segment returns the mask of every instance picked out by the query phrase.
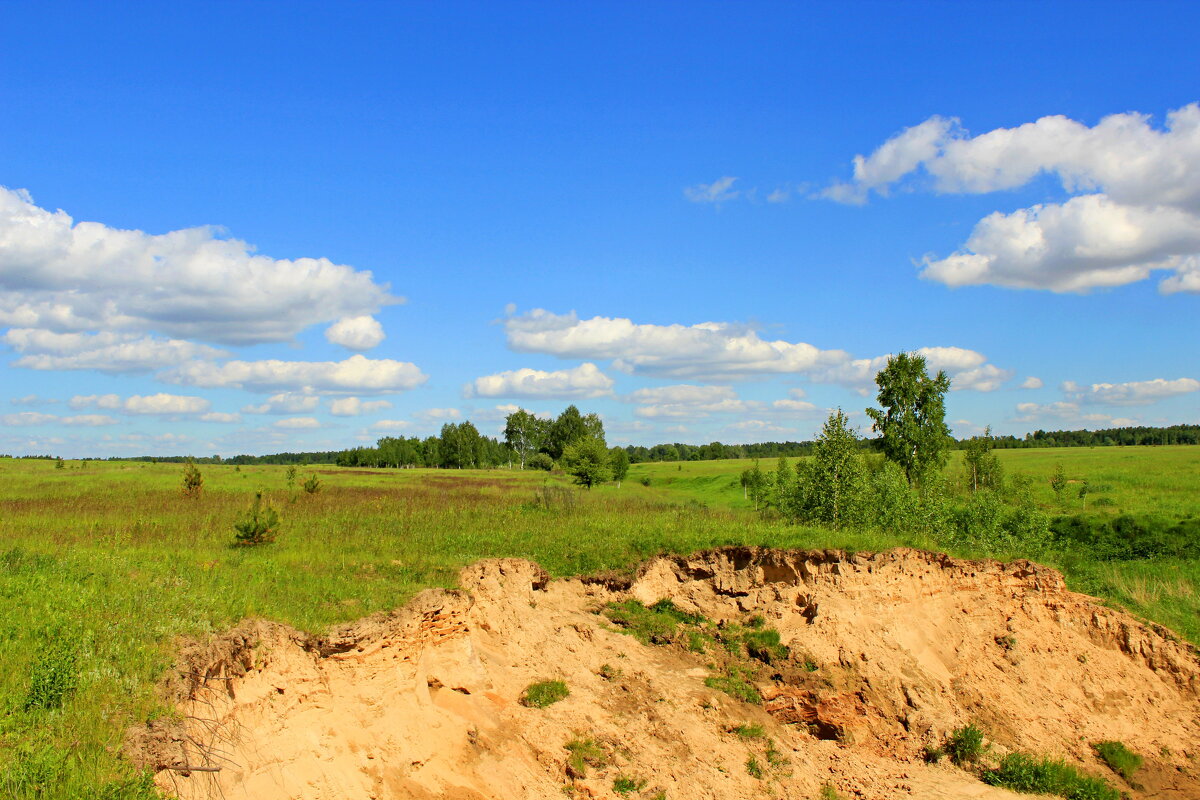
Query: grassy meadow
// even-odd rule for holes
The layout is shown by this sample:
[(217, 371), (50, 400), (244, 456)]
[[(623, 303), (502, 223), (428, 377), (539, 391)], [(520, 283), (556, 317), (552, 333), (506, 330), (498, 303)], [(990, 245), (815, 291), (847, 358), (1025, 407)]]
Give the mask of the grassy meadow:
[[(167, 713), (152, 688), (168, 666), (177, 637), (216, 632), (247, 616), (263, 616), (310, 631), (400, 605), (422, 588), (454, 585), (458, 568), (484, 556), (517, 556), (535, 559), (556, 576), (624, 568), (660, 551), (683, 552), (723, 544), (878, 549), (896, 545), (933, 546), (882, 531), (835, 531), (794, 525), (750, 511), (737, 478), (750, 461), (635, 464), (620, 488), (610, 483), (588, 493), (574, 488), (561, 475), (513, 471), (362, 470), (319, 466), (304, 470), (291, 488), (283, 466), (201, 466), (205, 487), (197, 498), (181, 494), (181, 465), (128, 462), (65, 462), (0, 459), (0, 796), (19, 798), (116, 798), (153, 796), (117, 757), (127, 726)], [(1200, 447), (998, 450), (1007, 474), (1030, 473), (1039, 502), (1055, 513), (1159, 515), (1182, 519), (1200, 513)], [(1200, 640), (1200, 562), (1184, 559), (1094, 562), (1071, 553), (1042, 553), (1039, 557), (1066, 570), (1070, 584)], [(259, 547), (233, 547), (233, 525), (244, 516), (256, 491), (261, 491), (282, 519), (278, 541)], [(1069, 490), (1060, 504), (1049, 487), (1049, 477), (1061, 462), (1073, 487), (1088, 481), (1086, 505)], [(299, 488), (308, 473), (317, 473), (322, 488), (312, 495)]]

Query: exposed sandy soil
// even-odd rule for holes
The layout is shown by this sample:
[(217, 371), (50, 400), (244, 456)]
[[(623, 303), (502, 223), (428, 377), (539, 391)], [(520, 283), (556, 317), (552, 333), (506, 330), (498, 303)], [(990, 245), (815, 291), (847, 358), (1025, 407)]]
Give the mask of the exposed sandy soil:
[[(847, 798), (1013, 798), (948, 763), (925, 764), (922, 751), (967, 722), (983, 728), (998, 753), (1017, 750), (1062, 757), (1106, 778), (1133, 797), (1200, 798), (1200, 656), (1168, 632), (1067, 590), (1059, 573), (1027, 562), (966, 562), (919, 551), (897, 550), (879, 554), (727, 548), (686, 557), (653, 559), (631, 578), (550, 581), (538, 565), (518, 560), (485, 560), (462, 571), (460, 591), (425, 591), (402, 610), (360, 621), (317, 640), (276, 624), (253, 620), (214, 640), (187, 646), (167, 687), (183, 718), (130, 732), (130, 756), (157, 769), (157, 782), (182, 798), (354, 800), (404, 798), (617, 798), (613, 780), (622, 776), (646, 781), (630, 798), (816, 798), (826, 783)], [(788, 662), (758, 669), (756, 685), (766, 702), (750, 706), (704, 684), (721, 655), (639, 643), (596, 613), (605, 603), (632, 597), (648, 604), (668, 597), (681, 609), (725, 624), (761, 614), (792, 650)], [(1136, 790), (1095, 759), (1090, 742), (1117, 739), (1147, 758)], [(545, 679), (565, 680), (571, 695), (543, 710), (517, 702), (528, 684)], [(567, 741), (594, 738), (607, 762), (580, 772), (567, 766)], [(746, 722), (762, 725), (767, 738), (744, 739), (730, 729)], [(763, 777), (751, 776), (746, 761), (754, 756)]]

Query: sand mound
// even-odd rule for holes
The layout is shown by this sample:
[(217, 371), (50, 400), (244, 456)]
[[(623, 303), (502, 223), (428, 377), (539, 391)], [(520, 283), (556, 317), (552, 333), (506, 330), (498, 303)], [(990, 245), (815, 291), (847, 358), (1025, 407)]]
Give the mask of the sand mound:
[[(462, 571), (460, 591), (427, 591), (393, 614), (368, 618), (317, 640), (267, 622), (250, 622), (212, 641), (186, 648), (167, 688), (179, 702), (181, 720), (138, 731), (130, 738), (130, 754), (158, 769), (158, 783), (183, 798), (335, 799), (619, 797), (613, 781), (627, 778), (630, 798), (815, 798), (826, 783), (850, 798), (942, 797), (987, 798), (1016, 797), (946, 763), (926, 765), (923, 751), (966, 722), (980, 725), (1001, 753), (1012, 749), (1059, 756), (1103, 775), (1135, 797), (1200, 798), (1200, 657), (1166, 631), (1067, 591), (1059, 573), (1030, 563), (967, 562), (909, 549), (877, 554), (726, 548), (685, 557), (654, 558), (631, 579), (549, 581), (541, 567), (521, 560), (485, 560)], [(755, 663), (750, 679), (764, 703), (747, 704), (706, 685), (705, 679), (730, 670), (729, 655), (713, 648), (641, 644), (597, 613), (605, 604), (633, 597), (649, 605), (667, 597), (680, 610), (731, 626), (762, 616), (790, 649), (790, 657)], [(1136, 791), (1096, 760), (1090, 742), (1117, 739), (1147, 758)], [(565, 681), (571, 695), (543, 710), (518, 703), (529, 683), (551, 679)], [(762, 737), (738, 736), (733, 727), (761, 725)], [(566, 743), (588, 742), (571, 765)]]

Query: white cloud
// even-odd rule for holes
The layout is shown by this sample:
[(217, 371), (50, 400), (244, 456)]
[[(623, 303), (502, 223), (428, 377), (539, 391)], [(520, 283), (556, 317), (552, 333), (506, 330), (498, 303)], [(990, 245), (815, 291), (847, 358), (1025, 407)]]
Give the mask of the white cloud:
[(1140, 424), (1138, 420), (1126, 417), (1118, 417), (1101, 413), (1082, 413), (1079, 403), (1068, 401), (1059, 401), (1046, 404), (1031, 403), (1019, 403), (1016, 407), (1017, 415), (1013, 421), (1028, 423), (1053, 423), (1066, 426), (1080, 426), (1090, 428), (1108, 428), (1134, 426)]
[(198, 361), (189, 362), (159, 374), (158, 379), (171, 383), (212, 388), (239, 388), (260, 392), (296, 391), (308, 394), (391, 393), (411, 389), (425, 382), (428, 377), (414, 364), (386, 359), (369, 359), (361, 355), (355, 355), (341, 362), (304, 362), (273, 360), (251, 361), (231, 361), (220, 364)]
[(108, 415), (90, 414), (61, 417), (60, 423), (70, 426), (97, 427), (118, 424), (118, 420)]
[(219, 238), (217, 229), (209, 227), (183, 229), (159, 235), (112, 228), (98, 222), (76, 222), (63, 211), (53, 212), (37, 207), (27, 192), (0, 188), (0, 325), (56, 331), (158, 332), (169, 337), (238, 344), (288, 340), (312, 324), (376, 313), (385, 305), (399, 301), (369, 273), (321, 258), (276, 259), (254, 253), (250, 245), (235, 239)]
[(365, 315), (343, 318), (328, 328), (325, 333), (326, 339), (332, 343), (337, 344), (352, 350), (365, 351), (373, 348), (382, 342), (385, 336), (382, 326), (375, 318)]
[(736, 198), (741, 193), (732, 188), (737, 179), (736, 177), (724, 176), (707, 185), (702, 183), (687, 187), (683, 191), (685, 197), (690, 201), (696, 203), (706, 203), (719, 204)]
[(103, 332), (97, 334), (77, 333), (59, 333), (43, 329), (13, 328), (5, 333), (0, 340), (22, 355), (11, 365), (36, 370), (94, 370), (111, 374), (146, 372), (191, 359), (208, 359), (227, 356), (226, 351), (177, 339), (163, 339), (136, 334)]
[(742, 441), (759, 440), (771, 436), (792, 436), (797, 433), (797, 429), (780, 425), (774, 421), (758, 419), (747, 419), (726, 426), (724, 430), (742, 438)]
[(48, 405), (57, 403), (58, 401), (54, 399), (46, 398), (41, 397), (35, 394), (30, 394), (22, 397), (9, 399), (11, 404), (19, 406), (29, 406)]
[(574, 313), (559, 315), (540, 308), (526, 314), (505, 319), (504, 324), (509, 346), (516, 351), (544, 353), (566, 358), (612, 359), (614, 368), (630, 373), (681, 379), (736, 380), (756, 375), (805, 372), (818, 367), (841, 363), (849, 357), (840, 350), (823, 351), (809, 344), (762, 340), (750, 327), (729, 323), (707, 322), (689, 326), (679, 325), (636, 324), (629, 319), (601, 317), (580, 320)]
[[(925, 357), (928, 371), (932, 374), (945, 370), (951, 379), (951, 390), (993, 391), (1016, 374), (1009, 370), (1004, 370), (988, 363), (986, 356), (976, 351), (957, 347), (922, 347), (911, 352)], [(874, 391), (876, 374), (886, 367), (890, 354), (867, 359), (854, 359), (824, 370), (814, 372), (810, 375), (814, 381), (822, 383), (836, 383), (855, 390), (866, 397)]]
[(1168, 380), (1159, 378), (1147, 381), (1139, 381), (1120, 383), (1098, 383), (1087, 386), (1082, 386), (1070, 381), (1064, 382), (1062, 388), (1065, 394), (1074, 401), (1090, 404), (1131, 405), (1146, 405), (1168, 398), (1200, 391), (1200, 381), (1190, 378), (1183, 378)]
[(1042, 379), (1035, 376), (1029, 376), (1022, 382), (1021, 387), (1023, 389), (1041, 389), (1044, 385)]
[(201, 415), (198, 419), (202, 422), (213, 423), (224, 423), (233, 424), (240, 423), (242, 419), (241, 415), (236, 413), (210, 412)]
[(764, 404), (742, 401), (730, 386), (702, 386), (682, 384), (670, 386), (640, 389), (632, 393), (627, 399), (633, 402), (643, 404), (634, 410), (635, 416), (651, 419), (661, 418), (699, 419), (714, 413), (744, 413), (752, 409), (761, 409)]
[(371, 428), (375, 430), (388, 431), (402, 431), (412, 426), (412, 422), (405, 420), (392, 420), (379, 420), (371, 424)]
[(197, 414), (208, 410), (211, 404), (209, 400), (199, 397), (159, 393), (145, 396), (135, 395), (122, 400), (117, 394), (78, 396), (71, 397), (69, 404), (72, 409), (95, 408), (106, 410), (118, 410), (129, 414), (162, 415)]
[(278, 420), (273, 423), (273, 427), (281, 429), (286, 429), (290, 430), (297, 429), (315, 429), (320, 427), (319, 421), (312, 417), (293, 417)]
[(787, 415), (808, 415), (818, 411), (818, 407), (812, 403), (807, 401), (795, 399), (780, 399), (772, 402), (771, 409), (776, 412)]
[(1038, 205), (1006, 214), (995, 212), (977, 223), (963, 250), (943, 259), (924, 258), (921, 276), (953, 286), (990, 284), (1014, 288), (1047, 289), (1058, 292), (1080, 292), (1098, 288), (1119, 286), (1146, 279), (1154, 269), (1177, 271), (1176, 281), (1161, 286), (1165, 291), (1188, 290), (1200, 248), (1200, 216), (1174, 207), (1121, 205), (1102, 193), (1072, 198), (1063, 204)]
[(855, 183), (831, 186), (824, 196), (851, 202), (862, 201), (871, 190), (885, 195), (890, 186), (923, 169), (938, 192), (985, 193), (1021, 187), (1041, 173), (1054, 174), (1069, 193), (1085, 193), (1060, 204), (1044, 204), (1006, 214), (999, 211), (979, 221), (963, 249), (943, 259), (925, 257), (922, 276), (954, 286), (985, 284), (1073, 293), (1145, 280), (1155, 269), (1171, 272), (1158, 286), (1163, 293), (1200, 292), (1200, 105), (1194, 103), (1168, 113), (1164, 129), (1153, 128), (1147, 115), (1132, 112), (1108, 116), (1092, 127), (1061, 116), (1050, 116), (1012, 128), (1001, 128), (971, 138), (955, 121), (935, 117), (890, 139), (869, 157), (855, 157)]
[(332, 400), (330, 404), (330, 413), (336, 416), (355, 416), (393, 407), (391, 402), (385, 400), (363, 401), (357, 397), (346, 397)]
[(563, 399), (599, 397), (611, 394), (614, 381), (605, 375), (593, 363), (584, 363), (576, 367), (551, 372), (526, 368), (502, 372), (478, 378), (464, 389), (466, 396), (530, 398), (554, 398)]
[(668, 386), (638, 389), (627, 397), (631, 402), (645, 404), (662, 404), (705, 405), (737, 398), (735, 391), (729, 386), (704, 386), (681, 384)]
[(124, 410), (130, 413), (139, 414), (155, 414), (159, 415), (174, 414), (186, 414), (201, 413), (207, 411), (211, 405), (210, 401), (201, 397), (175, 395), (164, 393), (158, 393), (150, 396), (131, 396), (124, 403)]
[(265, 414), (280, 415), (302, 413), (314, 410), (319, 404), (320, 398), (314, 395), (308, 395), (292, 393), (281, 393), (270, 396), (265, 403), (244, 406), (240, 411), (250, 414)]
[(0, 415), (0, 424), (9, 427), (14, 427), (33, 426), (47, 424), (58, 421), (59, 417), (52, 415), (35, 412), (20, 412), (15, 414)]
[(462, 416), (461, 412), (456, 408), (432, 408), (414, 412), (413, 416), (420, 420), (428, 422), (459, 420)]

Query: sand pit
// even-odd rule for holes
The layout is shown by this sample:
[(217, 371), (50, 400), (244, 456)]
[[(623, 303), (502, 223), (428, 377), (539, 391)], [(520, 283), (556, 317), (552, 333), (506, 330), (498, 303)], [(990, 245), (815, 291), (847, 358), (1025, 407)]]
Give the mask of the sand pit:
[[(973, 722), (986, 732), (997, 753), (1018, 750), (1061, 757), (1105, 778), (1133, 797), (1200, 798), (1200, 657), (1168, 632), (1067, 590), (1059, 573), (1027, 562), (968, 562), (908, 549), (876, 554), (727, 548), (687, 556), (654, 558), (629, 578), (550, 581), (539, 566), (522, 560), (485, 560), (462, 571), (459, 591), (425, 591), (403, 609), (357, 622), (317, 639), (279, 625), (253, 620), (214, 640), (186, 647), (165, 689), (177, 702), (182, 717), (130, 733), (130, 757), (155, 768), (159, 785), (183, 798), (354, 800), (405, 798), (816, 798), (826, 784), (847, 798), (1016, 798), (947, 763), (927, 764), (923, 754), (954, 728)], [(680, 642), (642, 645), (598, 612), (607, 604), (633, 597), (647, 604), (669, 598), (678, 609), (721, 625), (744, 624), (760, 615), (790, 649), (788, 658), (756, 666), (750, 681), (764, 700), (760, 705), (738, 700), (704, 682), (729, 667), (728, 653)], [(1147, 758), (1134, 788), (1097, 761), (1089, 743), (1117, 739)], [(563, 680), (571, 695), (543, 709), (520, 705), (525, 687), (540, 680)], [(588, 742), (594, 757), (569, 763), (569, 742)], [(738, 725), (761, 726), (762, 736), (739, 736)]]

